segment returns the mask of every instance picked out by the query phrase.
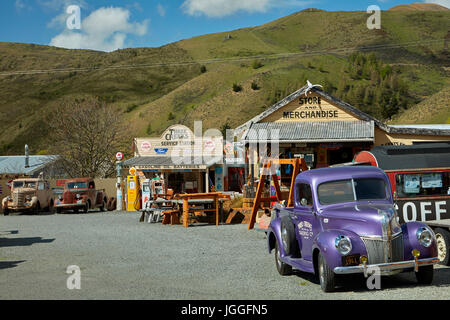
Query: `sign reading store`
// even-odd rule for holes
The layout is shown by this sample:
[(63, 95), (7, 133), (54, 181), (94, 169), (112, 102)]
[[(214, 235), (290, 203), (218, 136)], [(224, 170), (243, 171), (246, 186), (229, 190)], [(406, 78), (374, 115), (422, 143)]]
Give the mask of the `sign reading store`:
[(283, 119), (335, 119), (339, 118), (339, 110), (322, 110), (322, 102), (321, 97), (300, 97), (299, 100), (299, 105), (303, 106), (304, 110), (300, 110), (283, 112)]

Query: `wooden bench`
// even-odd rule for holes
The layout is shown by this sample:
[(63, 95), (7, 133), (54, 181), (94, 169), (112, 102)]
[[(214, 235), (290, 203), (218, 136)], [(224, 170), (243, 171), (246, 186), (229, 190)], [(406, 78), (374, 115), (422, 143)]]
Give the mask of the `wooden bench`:
[(180, 213), (180, 211), (178, 210), (170, 210), (166, 211), (161, 212), (164, 214), (164, 218), (162, 222), (163, 225), (169, 225), (167, 224), (174, 225), (179, 225), (181, 224), (178, 216)]

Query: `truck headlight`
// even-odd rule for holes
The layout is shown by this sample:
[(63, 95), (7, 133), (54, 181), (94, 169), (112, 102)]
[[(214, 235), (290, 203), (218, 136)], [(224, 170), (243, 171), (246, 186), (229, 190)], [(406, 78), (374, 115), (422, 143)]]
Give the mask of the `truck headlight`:
[(425, 227), (422, 227), (417, 230), (416, 234), (418, 241), (422, 246), (426, 247), (430, 247), (433, 242), (434, 238), (435, 237), (433, 232), (429, 229)]
[(348, 254), (352, 251), (352, 244), (350, 239), (346, 236), (340, 236), (335, 239), (335, 245), (340, 254), (344, 255), (344, 256)]
[(8, 196), (7, 199), (8, 202), (11, 202), (12, 200), (11, 196)]
[(63, 199), (64, 198), (60, 195), (59, 194), (58, 198), (61, 202)]
[(81, 195), (80, 194), (76, 194), (76, 198), (79, 199), (81, 198)]
[(31, 201), (31, 199), (32, 199), (30, 195), (28, 195), (25, 197), (26, 201)]

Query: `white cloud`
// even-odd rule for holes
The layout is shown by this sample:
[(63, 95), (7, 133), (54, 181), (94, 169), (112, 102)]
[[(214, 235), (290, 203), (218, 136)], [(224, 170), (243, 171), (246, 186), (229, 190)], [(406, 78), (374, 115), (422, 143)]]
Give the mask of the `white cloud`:
[(251, 13), (259, 13), (266, 12), (270, 9), (276, 7), (285, 7), (289, 6), (296, 7), (303, 7), (314, 2), (315, 1), (289, 0), (185, 0), (182, 6), (185, 13), (193, 16), (204, 15), (210, 17), (222, 17), (230, 15), (240, 11)]
[(425, 0), (426, 3), (433, 3), (438, 4), (445, 7), (450, 8), (450, 0)]
[(165, 17), (166, 13), (166, 9), (160, 4), (158, 4), (157, 7), (158, 14), (162, 17)]
[(16, 10), (21, 11), (26, 9), (27, 10), (31, 10), (31, 7), (26, 3), (22, 0), (16, 0), (15, 2), (15, 6)]
[[(127, 35), (134, 35), (143, 36), (147, 33), (149, 20), (145, 20), (141, 23), (137, 22), (130, 22), (130, 11), (119, 7), (111, 7), (107, 8), (101, 8), (93, 12), (86, 18), (82, 21), (81, 30), (65, 30), (51, 40), (50, 45), (60, 47), (71, 49), (89, 49), (109, 52), (119, 49), (124, 48)], [(60, 22), (56, 16), (56, 22)]]

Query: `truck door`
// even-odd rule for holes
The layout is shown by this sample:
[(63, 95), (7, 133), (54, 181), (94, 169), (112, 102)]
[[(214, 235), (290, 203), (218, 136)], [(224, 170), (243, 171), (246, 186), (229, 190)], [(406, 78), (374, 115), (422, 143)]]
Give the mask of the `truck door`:
[(312, 244), (320, 226), (314, 211), (312, 192), (311, 186), (307, 183), (299, 183), (296, 185), (295, 206), (293, 220), (302, 258), (309, 261), (312, 261)]
[(43, 208), (47, 207), (48, 203), (47, 195), (48, 193), (46, 183), (43, 181), (38, 181), (37, 186), (37, 197), (40, 204), (41, 208)]

